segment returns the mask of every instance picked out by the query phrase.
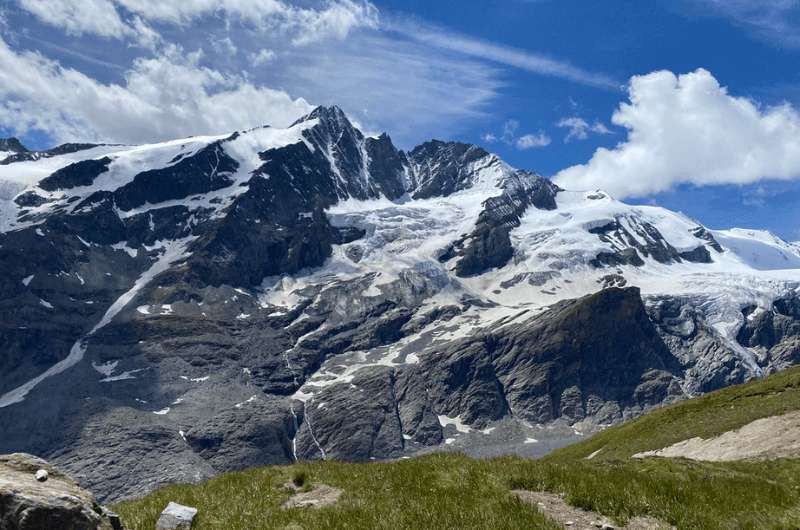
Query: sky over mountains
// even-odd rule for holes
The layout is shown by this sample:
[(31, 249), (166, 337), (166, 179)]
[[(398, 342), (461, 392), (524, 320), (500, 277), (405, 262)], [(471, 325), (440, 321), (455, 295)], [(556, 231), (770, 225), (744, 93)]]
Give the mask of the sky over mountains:
[(19, 136), (34, 149), (63, 141), (147, 142), (191, 135), (221, 133), (265, 124), (286, 125), (318, 104), (339, 104), (367, 131), (388, 130), (398, 144), (408, 148), (431, 137), (452, 138), (481, 144), (517, 166), (533, 169), (570, 188), (601, 188), (633, 202), (653, 202), (682, 211), (713, 227), (741, 225), (770, 229), (787, 239), (800, 239), (800, 124), (797, 61), (800, 50), (800, 0), (711, 0), (582, 2), (577, 0), (438, 1), (362, 0), (188, 0), (176, 3), (147, 0), (9, 0), (0, 9), (0, 133)]

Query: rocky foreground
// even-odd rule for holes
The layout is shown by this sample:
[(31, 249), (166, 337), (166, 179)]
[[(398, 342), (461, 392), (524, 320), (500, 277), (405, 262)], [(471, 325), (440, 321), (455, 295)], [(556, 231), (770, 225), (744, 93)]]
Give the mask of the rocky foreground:
[(6, 455), (0, 455), (0, 530), (124, 530), (120, 519), (116, 514), (99, 504), (91, 493), (81, 487), (67, 475), (43, 460), (28, 454), (17, 453)]

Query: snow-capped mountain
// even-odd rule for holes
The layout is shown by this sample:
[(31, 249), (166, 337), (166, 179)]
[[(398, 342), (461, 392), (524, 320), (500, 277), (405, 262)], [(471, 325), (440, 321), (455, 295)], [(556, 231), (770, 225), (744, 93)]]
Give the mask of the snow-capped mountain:
[(537, 174), (513, 168), (479, 146), (433, 140), (404, 153), (387, 136), (365, 137), (337, 107), (320, 107), (285, 130), (267, 127), (210, 137), (196, 137), (142, 146), (70, 144), (35, 153), (13, 140), (0, 142), (0, 388), (0, 452), (28, 451), (58, 462), (107, 498), (121, 498), (173, 480), (197, 480), (223, 470), (309, 458), (391, 458), (436, 448), (455, 448), (481, 454), (509, 451), (540, 454), (603, 425), (622, 420), (657, 405), (745, 380), (800, 362), (800, 249), (770, 234), (746, 230), (712, 231), (683, 215), (657, 207), (627, 205), (600, 191), (564, 191)]

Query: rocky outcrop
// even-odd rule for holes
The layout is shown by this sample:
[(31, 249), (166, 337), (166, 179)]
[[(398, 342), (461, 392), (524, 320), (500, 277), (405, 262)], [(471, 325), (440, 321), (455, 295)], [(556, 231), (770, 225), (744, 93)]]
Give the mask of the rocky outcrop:
[(39, 187), (44, 190), (49, 191), (53, 191), (91, 185), (98, 176), (103, 173), (108, 171), (108, 166), (111, 162), (111, 158), (106, 157), (97, 160), (93, 159), (76, 162), (54, 172), (53, 174), (39, 182)]
[(549, 311), (519, 324), (513, 324), (451, 344), (443, 351), (428, 356), (401, 376), (401, 417), (421, 420), (411, 424), (408, 434), (415, 437), (426, 408), (451, 417), (459, 416), (464, 423), (481, 427), (513, 411), (514, 415), (534, 423), (544, 423), (563, 417), (576, 421), (589, 417), (598, 423), (610, 423), (651, 406), (682, 396), (677, 377), (680, 367), (648, 318), (636, 288), (610, 288), (584, 298), (558, 303)]
[(18, 141), (14, 142), (15, 138), (6, 139), (11, 142), (11, 150), (15, 153), (0, 161), (0, 165), (4, 165), (24, 161), (35, 161), (44, 158), (49, 158), (63, 154), (67, 154), (90, 149), (98, 146), (97, 144), (83, 143), (66, 143), (44, 151), (33, 151), (25, 149)]
[(546, 210), (552, 210), (556, 208), (555, 198), (559, 188), (542, 177), (522, 171), (503, 183), (506, 187), (501, 195), (487, 199), (472, 233), (464, 239), (455, 243), (447, 255), (460, 254), (455, 267), (456, 274), (460, 277), (467, 277), (481, 274), (492, 268), (504, 266), (512, 257), (514, 252), (510, 236), (511, 230), (519, 226), (522, 215), (530, 207)]
[(43, 460), (26, 454), (17, 453), (6, 455), (0, 455), (0, 528), (7, 530), (50, 530), (59, 529), (82, 530), (122, 530), (122, 525), (118, 516), (98, 504), (91, 493), (83, 489), (69, 477)]
[(220, 142), (215, 142), (188, 157), (184, 157), (165, 168), (148, 170), (137, 174), (133, 180), (114, 191), (114, 201), (120, 209), (127, 211), (147, 203), (153, 204), (209, 192), (229, 186), (233, 183), (232, 177), (238, 168), (238, 163), (225, 153)]
[(602, 241), (615, 250), (599, 253), (591, 263), (595, 267), (630, 265), (640, 267), (645, 264), (644, 258), (651, 258), (662, 264), (686, 261), (694, 263), (709, 263), (713, 262), (709, 247), (716, 253), (721, 253), (722, 249), (712, 235), (704, 227), (697, 227), (691, 231), (692, 236), (706, 243), (689, 250), (678, 251), (655, 226), (634, 216), (619, 216), (614, 220), (599, 226), (592, 227), (588, 231), (596, 235)]
[(778, 368), (788, 367), (800, 362), (800, 296), (795, 295), (775, 300), (769, 310), (760, 309), (754, 306), (748, 306), (743, 309), (744, 323), (737, 334), (737, 341), (742, 345), (756, 351), (762, 362), (771, 364)]
[(174, 502), (170, 502), (160, 515), (156, 525), (156, 530), (189, 530), (198, 511), (196, 508), (182, 505)]

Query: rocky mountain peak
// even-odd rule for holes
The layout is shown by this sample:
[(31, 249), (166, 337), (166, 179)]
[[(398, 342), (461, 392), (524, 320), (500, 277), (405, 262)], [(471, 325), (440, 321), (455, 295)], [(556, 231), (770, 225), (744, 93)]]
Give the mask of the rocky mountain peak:
[(350, 120), (342, 109), (335, 105), (330, 106), (318, 106), (309, 113), (297, 120), (293, 125), (305, 122), (310, 120), (317, 119), (327, 127), (338, 130), (347, 129), (354, 129), (353, 125)]
[(627, 205), (601, 193), (563, 190), (533, 172), (515, 169), (482, 148), (462, 142), (429, 141), (405, 153), (386, 135), (366, 138), (338, 107), (318, 107), (289, 129), (259, 128), (228, 136), (201, 136), (139, 146), (68, 144), (50, 150), (12, 154), (0, 163), (0, 426), (0, 452), (23, 450), (55, 459), (107, 498), (127, 496), (166, 483), (208, 477), (222, 470), (309, 458), (395, 458), (441, 443), (468, 451), (472, 441), (502, 443), (561, 436), (534, 425), (555, 420), (615, 422), (687, 393), (711, 390), (800, 360), (795, 344), (800, 328), (798, 297), (800, 253), (790, 245), (758, 231), (711, 230), (664, 208)]
[(0, 138), (0, 152), (4, 152), (21, 153), (27, 152), (29, 150), (15, 137), (10, 137), (6, 138)]

